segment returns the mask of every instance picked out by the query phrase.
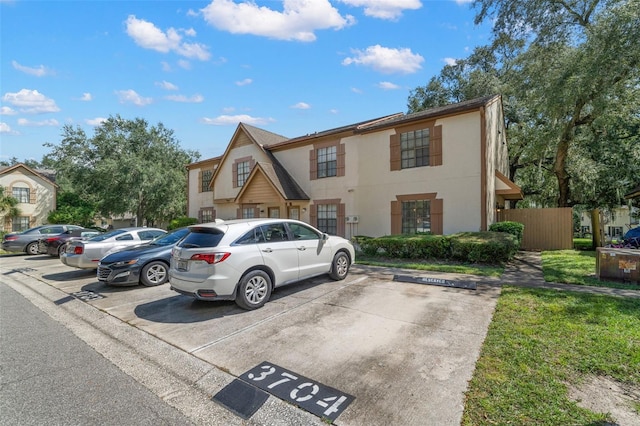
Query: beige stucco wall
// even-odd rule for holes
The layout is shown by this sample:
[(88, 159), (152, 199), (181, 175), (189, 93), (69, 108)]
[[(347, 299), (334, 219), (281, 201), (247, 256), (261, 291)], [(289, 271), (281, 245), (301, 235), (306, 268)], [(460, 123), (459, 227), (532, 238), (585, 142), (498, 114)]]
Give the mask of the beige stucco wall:
[(276, 156), (313, 200), (339, 198), (346, 206), (346, 216), (357, 215), (359, 220), (357, 225), (346, 224), (347, 237), (358, 235), (380, 236), (391, 233), (391, 201), (395, 201), (397, 195), (437, 192), (437, 198), (443, 198), (444, 218), (444, 234), (466, 230), (473, 231), (480, 229), (481, 218), (480, 175), (480, 116), (479, 111), (438, 120), (435, 125), (443, 125), (443, 165), (435, 167), (421, 167), (390, 172), (389, 138), (393, 131), (387, 130), (344, 138), (346, 156), (344, 177), (327, 178), (310, 181), (309, 176), (309, 155), (312, 145), (275, 152)]
[(188, 216), (194, 218), (198, 218), (198, 215), (201, 208), (212, 207), (213, 205), (213, 191), (205, 192), (199, 192), (201, 183), (199, 179), (200, 175), (199, 174), (202, 168), (193, 168), (189, 170), (188, 177), (189, 181), (188, 184), (189, 191), (188, 198)]
[[(4, 188), (20, 187), (29, 188), (31, 192), (36, 191), (35, 203), (20, 203), (16, 206), (20, 209), (21, 215), (30, 217), (30, 226), (37, 226), (47, 223), (47, 217), (51, 211), (55, 210), (56, 198), (56, 193), (55, 186), (50, 182), (34, 174), (23, 168), (19, 167), (6, 174), (0, 175), (0, 185)], [(5, 221), (3, 216), (0, 223), (4, 225)]]

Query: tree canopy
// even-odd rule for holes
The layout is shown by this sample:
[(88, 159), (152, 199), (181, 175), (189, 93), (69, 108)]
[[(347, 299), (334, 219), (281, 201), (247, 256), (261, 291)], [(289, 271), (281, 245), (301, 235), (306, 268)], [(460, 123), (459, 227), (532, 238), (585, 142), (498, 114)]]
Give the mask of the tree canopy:
[(493, 37), (490, 45), (477, 48), (470, 56), (444, 68), (424, 86), (412, 90), (407, 101), (410, 112), (499, 92), (503, 97), (509, 144), (510, 178), (521, 186), (526, 196), (525, 202), (538, 206), (560, 206), (612, 207), (621, 204), (625, 192), (640, 182), (640, 46), (640, 0), (475, 0), (477, 23), (490, 19), (493, 23)]
[(93, 136), (88, 137), (80, 127), (64, 126), (59, 144), (45, 143), (52, 151), (44, 157), (43, 162), (54, 165), (59, 183), (73, 192), (88, 205), (94, 205), (98, 212), (109, 217), (133, 213), (137, 219), (137, 224), (150, 226), (184, 215), (186, 211), (186, 165), (200, 157), (197, 152), (182, 150), (175, 139), (172, 131), (159, 124), (151, 127), (143, 118), (128, 120), (117, 115), (112, 116), (96, 128)]

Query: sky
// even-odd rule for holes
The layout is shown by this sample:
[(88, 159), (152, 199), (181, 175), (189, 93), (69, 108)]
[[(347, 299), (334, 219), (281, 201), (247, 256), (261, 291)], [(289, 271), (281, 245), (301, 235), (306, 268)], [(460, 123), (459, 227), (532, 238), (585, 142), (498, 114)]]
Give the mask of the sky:
[(489, 24), (474, 25), (475, 12), (469, 0), (263, 0), (155, 1), (151, 0), (71, 1), (0, 0), (0, 160), (41, 160), (51, 149), (43, 144), (60, 144), (65, 124), (83, 129), (89, 138), (104, 119), (118, 115), (126, 119), (143, 118), (151, 127), (160, 123), (172, 131), (181, 149), (199, 152), (201, 160), (222, 155), (240, 122), (246, 123), (291, 138), (406, 111), (408, 97), (413, 89), (425, 85), (446, 65), (468, 56), (476, 46), (488, 44), (491, 30)]

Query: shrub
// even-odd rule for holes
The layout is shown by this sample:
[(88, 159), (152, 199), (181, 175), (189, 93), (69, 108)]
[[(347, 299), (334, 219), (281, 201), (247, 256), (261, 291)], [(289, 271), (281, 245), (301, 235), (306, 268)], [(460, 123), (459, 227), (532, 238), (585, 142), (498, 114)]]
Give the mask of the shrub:
[(519, 249), (520, 243), (514, 235), (506, 232), (482, 231), (480, 232), (466, 232), (455, 234), (450, 236), (451, 256), (452, 259), (474, 263), (502, 263), (512, 259)]
[(195, 218), (185, 217), (181, 217), (171, 220), (167, 228), (168, 231), (172, 230), (191, 225), (197, 224), (198, 222), (199, 221)]
[(517, 222), (511, 221), (495, 222), (489, 227), (489, 231), (500, 232), (505, 232), (514, 235), (517, 239), (519, 247), (523, 236), (524, 224)]

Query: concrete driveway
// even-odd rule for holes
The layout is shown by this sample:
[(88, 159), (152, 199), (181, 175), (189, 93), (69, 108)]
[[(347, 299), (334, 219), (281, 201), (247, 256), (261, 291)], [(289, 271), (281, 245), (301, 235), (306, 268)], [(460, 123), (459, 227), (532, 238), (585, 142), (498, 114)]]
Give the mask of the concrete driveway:
[[(497, 286), (480, 285), (474, 290), (393, 281), (395, 271), (355, 266), (346, 280), (336, 282), (324, 276), (275, 290), (270, 302), (256, 311), (242, 311), (232, 302), (201, 302), (176, 294), (166, 285), (159, 287), (109, 287), (95, 280), (94, 272), (75, 270), (47, 256), (12, 256), (0, 258), (0, 274), (8, 285), (26, 287), (53, 303), (46, 307), (53, 316), (57, 310), (80, 310), (93, 317), (87, 321), (116, 340), (123, 340), (129, 329), (145, 333), (140, 339), (148, 343), (148, 336), (198, 359), (201, 368), (217, 377), (204, 390), (217, 416), (235, 424), (322, 424), (323, 412), (338, 425), (459, 425), (467, 382), (471, 378), (500, 290)], [(240, 386), (240, 392), (246, 391), (246, 383), (263, 388), (270, 395), (267, 403), (256, 402), (257, 412), (244, 420), (237, 415), (244, 407), (226, 407), (209, 399), (235, 383)], [(470, 279), (435, 273), (420, 273), (421, 276)], [(196, 381), (197, 377), (177, 372), (174, 376)], [(195, 424), (210, 423), (193, 414)], [(177, 370), (182, 368), (179, 361), (167, 364)], [(291, 417), (291, 410), (300, 411), (301, 418)], [(274, 404), (288, 408), (284, 411), (271, 408)], [(415, 271), (401, 271), (405, 274), (417, 275)], [(100, 313), (108, 318), (92, 318)], [(301, 406), (314, 414), (297, 409)]]

